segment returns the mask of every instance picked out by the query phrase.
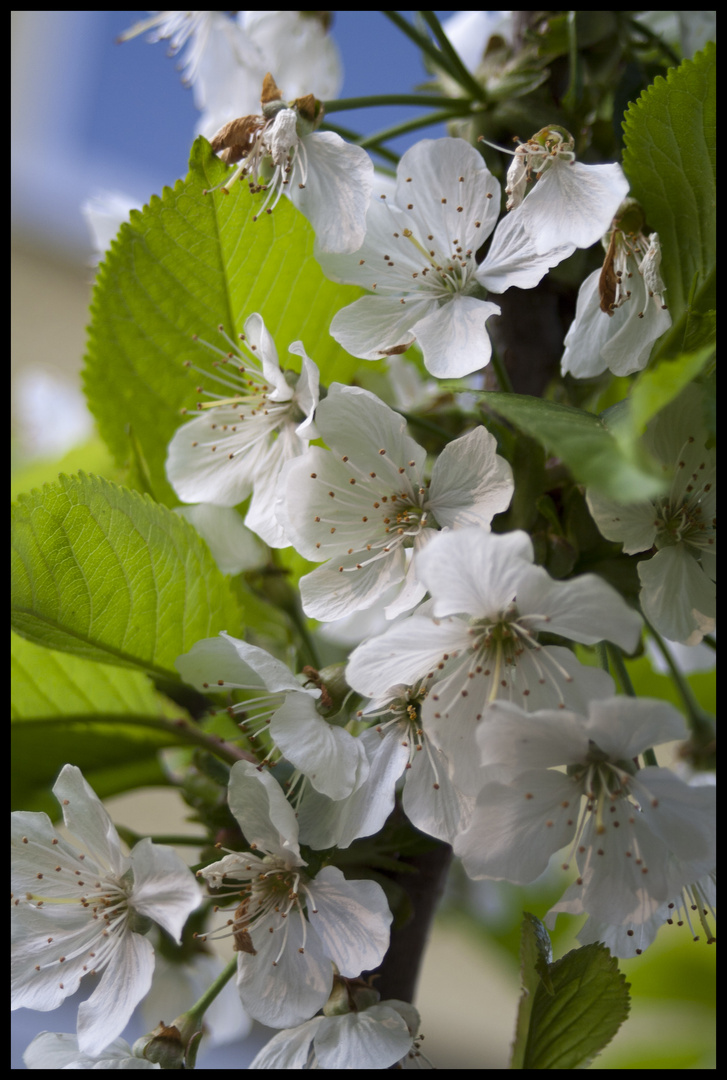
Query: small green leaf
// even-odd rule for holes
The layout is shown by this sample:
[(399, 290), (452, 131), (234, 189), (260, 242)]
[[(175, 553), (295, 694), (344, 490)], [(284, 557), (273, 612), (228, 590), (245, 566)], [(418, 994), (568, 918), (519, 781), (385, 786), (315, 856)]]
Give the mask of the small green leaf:
[(561, 459), (570, 470), (575, 480), (622, 503), (641, 501), (660, 493), (664, 487), (664, 480), (649, 462), (638, 459), (633, 451), (627, 453), (601, 419), (582, 410), (528, 396), (498, 392), (487, 392), (479, 394), (490, 408), (504, 417), (525, 433), (536, 439), (549, 451)]
[(693, 350), (700, 342), (684, 339), (690, 309), (701, 315), (714, 306), (716, 252), (716, 47), (708, 42), (705, 49), (655, 81), (627, 111), (623, 126), (625, 146), (623, 163), (633, 196), (643, 204), (649, 228), (658, 232), (662, 247), (661, 271), (667, 287), (666, 298), (675, 326), (662, 349)]
[(572, 951), (548, 967), (552, 983), (552, 994), (541, 984), (536, 988), (530, 1018), (529, 1030), (522, 1069), (570, 1069), (583, 1068), (609, 1043), (627, 1016), (630, 1007), (629, 986), (606, 946), (599, 942)]
[(647, 423), (672, 401), (691, 382), (699, 375), (713, 354), (713, 347), (707, 346), (693, 353), (684, 354), (673, 360), (663, 360), (656, 366), (642, 372), (634, 382), (628, 399), (627, 424), (621, 422), (613, 431), (623, 446), (632, 443), (644, 433)]
[(23, 496), (13, 508), (12, 563), (12, 628), (35, 643), (90, 659), (144, 670), (166, 679), (179, 680), (173, 661), (200, 639), (214, 635), (222, 630), (239, 633), (240, 616), (228, 583), (217, 568), (204, 542), (186, 521), (148, 497), (83, 473), (73, 477), (61, 476), (57, 483)]
[(290, 344), (299, 339), (321, 370), (322, 382), (349, 381), (360, 362), (346, 354), (327, 332), (334, 313), (363, 294), (360, 289), (327, 281), (313, 256), (314, 230), (286, 198), (255, 222), (264, 196), (253, 196), (245, 183), (234, 184), (229, 194), (205, 191), (222, 182), (228, 171), (201, 137), (193, 145), (188, 176), (152, 199), (142, 211), (133, 211), (100, 265), (92, 305), (84, 383), (90, 409), (98, 421), (99, 430), (119, 464), (144, 460), (158, 500), (174, 505), (177, 501), (163, 471), (168, 443), (182, 420), (180, 409), (196, 407), (200, 377), (184, 363), (209, 371), (214, 357), (193, 335), (227, 349), (217, 329), (220, 324), (231, 337), (241, 332), (247, 316), (259, 311), (276, 343), (282, 368), (300, 364), (286, 352)]
[(60, 809), (50, 790), (61, 768), (69, 762), (78, 766), (101, 799), (146, 784), (162, 785), (167, 782), (157, 756), (157, 750), (180, 741), (162, 725), (172, 716), (177, 717), (184, 712), (159, 695), (143, 673), (95, 662), (37, 646), (15, 635), (11, 635), (11, 739), (13, 762), (11, 777), (11, 801), (13, 809), (42, 810), (57, 818)]
[(549, 966), (552, 960), (552, 949), (549, 936), (542, 922), (530, 913), (524, 912), (521, 932), (520, 963), (522, 992), (520, 998), (510, 1068), (515, 1069), (522, 1068), (526, 1049), (531, 1014), (536, 992), (542, 981), (548, 993), (554, 993), (549, 971)]

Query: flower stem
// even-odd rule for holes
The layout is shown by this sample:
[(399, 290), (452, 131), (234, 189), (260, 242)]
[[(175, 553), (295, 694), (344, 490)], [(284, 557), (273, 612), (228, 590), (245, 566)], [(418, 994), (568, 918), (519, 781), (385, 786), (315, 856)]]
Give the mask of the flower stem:
[(450, 41), (433, 11), (419, 11), (422, 17), (432, 31), (438, 42), (442, 53), (447, 58), (451, 75), (474, 101), (484, 103), (486, 99), (484, 88), (475, 79), (466, 67)]
[[(637, 696), (624, 662), (621, 650), (613, 644), (605, 642), (607, 655), (612, 664), (624, 694), (631, 697)], [(653, 748), (648, 747), (641, 753), (646, 765), (657, 766), (658, 762)]]
[[(382, 95), (361, 96), (327, 101), (323, 103), (326, 115), (336, 112), (368, 107), (396, 105), (428, 107), (436, 106), (454, 111), (461, 111), (463, 103), (462, 99), (450, 98), (440, 95), (414, 94), (380, 94)], [(469, 103), (465, 102), (467, 109), (469, 111)]]
[[(421, 128), (440, 123), (453, 119), (453, 110), (440, 110), (442, 111), (429, 113), (424, 116), (405, 121), (361, 139), (357, 144), (366, 149), (375, 147), (377, 143), (417, 130)], [(470, 110), (466, 113), (469, 117), (479, 110)]]
[(701, 745), (706, 745), (713, 737), (713, 726), (712, 719), (709, 715), (698, 703), (691, 687), (683, 672), (679, 669), (665, 641), (646, 619), (647, 628), (655, 644), (663, 656), (687, 714), (693, 734)]

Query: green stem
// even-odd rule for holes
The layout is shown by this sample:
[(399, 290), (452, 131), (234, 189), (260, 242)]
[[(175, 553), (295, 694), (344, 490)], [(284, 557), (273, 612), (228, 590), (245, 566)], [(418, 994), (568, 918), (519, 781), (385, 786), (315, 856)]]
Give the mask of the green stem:
[(363, 96), (327, 101), (323, 103), (326, 116), (330, 113), (368, 107), (396, 105), (428, 107), (433, 106), (457, 111), (461, 109), (464, 99), (451, 98), (441, 95), (413, 94), (384, 94), (380, 95)]
[[(405, 121), (366, 137), (357, 143), (364, 148), (374, 147), (378, 143), (421, 128), (448, 121), (453, 119), (453, 112), (449, 110), (443, 110), (439, 112), (429, 113), (424, 116)], [(467, 115), (470, 116), (481, 110), (468, 110)]]
[(484, 89), (474, 78), (466, 67), (445, 33), (438, 19), (433, 11), (420, 11), (419, 13), (432, 31), (438, 42), (442, 53), (448, 60), (450, 72), (457, 82), (468, 94), (474, 100), (484, 103), (486, 99)]
[(606, 643), (605, 641), (600, 641), (595, 646), (597, 655), (598, 657), (599, 665), (606, 673), (610, 674), (610, 668)]
[(308, 655), (308, 659), (311, 665), (318, 671), (322, 666), (317, 651), (315, 643), (307, 627), (305, 617), (299, 607), (294, 607), (289, 609), (288, 613), (301, 639), (304, 648)]
[(382, 14), (386, 17), (413, 42), (431, 60), (434, 65), (449, 74), (455, 81), (459, 81), (455, 73), (451, 68), (446, 57), (427, 37), (405, 19), (398, 12), (390, 10), (382, 10)]
[(513, 388), (510, 378), (497, 350), (493, 346), (491, 357), (491, 363), (496, 376), (498, 386), (501, 392), (513, 393)]
[(234, 957), (192, 1007), (183, 1014), (175, 1019), (174, 1024), (179, 1030), (183, 1043), (187, 1049), (185, 1068), (194, 1068), (198, 1049), (203, 1030), (203, 1018), (206, 1011), (225, 986), (237, 971), (237, 957)]
[(705, 743), (713, 737), (713, 726), (711, 717), (699, 704), (687, 679), (679, 669), (665, 641), (647, 620), (645, 620), (648, 631), (667, 664), (672, 678), (686, 711), (693, 732), (700, 742)]

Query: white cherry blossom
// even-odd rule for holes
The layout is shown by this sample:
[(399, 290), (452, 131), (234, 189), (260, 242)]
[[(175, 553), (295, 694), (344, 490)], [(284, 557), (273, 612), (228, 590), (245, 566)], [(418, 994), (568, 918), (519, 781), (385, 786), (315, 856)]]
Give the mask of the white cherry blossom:
[(488, 706), (497, 699), (513, 700), (530, 710), (552, 707), (584, 709), (586, 701), (613, 693), (613, 682), (604, 671), (580, 664), (568, 648), (538, 643), (538, 631), (547, 631), (587, 645), (610, 639), (631, 653), (638, 643), (642, 620), (606, 582), (591, 573), (566, 581), (554, 581), (543, 568), (535, 566), (531, 539), (522, 531), (496, 535), (474, 527), (437, 535), (416, 558), (419, 577), (432, 596), (433, 616), (411, 615), (383, 634), (364, 643), (351, 654), (346, 673), (349, 684), (368, 696), (376, 698), (398, 680), (411, 683), (424, 678), (433, 683), (422, 708), (423, 727), (449, 761), (454, 782), (464, 794), (476, 794), (481, 780), (474, 735)]
[[(556, 126), (544, 128), (525, 143), (518, 146), (507, 176), (508, 210), (518, 209), (524, 228), (539, 255), (559, 244), (570, 244), (578, 248), (589, 247), (601, 238), (609, 228), (618, 208), (628, 193), (629, 185), (619, 163), (588, 165), (576, 161), (573, 138), (565, 129)], [(525, 188), (533, 174), (538, 180), (524, 199)]]
[(565, 349), (561, 363), (561, 371), (580, 378), (593, 377), (608, 369), (616, 375), (626, 376), (646, 367), (655, 341), (670, 328), (672, 321), (663, 299), (665, 288), (659, 273), (661, 255), (658, 234), (630, 236), (615, 228), (608, 243), (604, 267), (595, 271), (583, 282), (579, 291), (575, 318), (565, 338)]
[(252, 1017), (270, 1026), (283, 1027), (299, 1024), (313, 1016), (327, 1001), (333, 985), (334, 963), (342, 976), (352, 978), (379, 965), (388, 947), (391, 916), (383, 890), (374, 880), (346, 880), (338, 868), (328, 864), (313, 877), (306, 872), (307, 863), (300, 855), (296, 815), (276, 780), (250, 762), (240, 761), (231, 768), (228, 803), (250, 846), (246, 852), (228, 852), (222, 859), (199, 872), (219, 898), (228, 892), (237, 904), (226, 931), (233, 936), (238, 957), (237, 984), (243, 1006)]
[(645, 615), (657, 630), (667, 638), (687, 645), (696, 645), (715, 628), (716, 610), (716, 451), (705, 447), (707, 437), (703, 417), (703, 391), (695, 384), (691, 384), (649, 423), (643, 441), (646, 447), (673, 476), (668, 494), (643, 502), (624, 506), (593, 492), (587, 492), (588, 506), (601, 533), (608, 539), (623, 542), (624, 553), (654, 552), (637, 564), (641, 586), (640, 601)]
[(690, 786), (667, 769), (654, 766), (639, 767), (636, 759), (649, 747), (687, 736), (683, 718), (670, 704), (652, 699), (615, 697), (589, 703), (587, 715), (550, 710), (527, 714), (510, 702), (497, 702), (489, 711), (487, 721), (478, 727), (477, 738), (486, 772), (469, 828), (454, 844), (470, 876), (503, 878), (520, 884), (535, 880), (546, 868), (551, 855), (570, 844), (564, 870), (574, 859), (580, 874), (559, 909), (588, 912), (597, 923), (643, 925), (679, 890), (712, 869), (715, 858), (715, 788)]
[(355, 251), (362, 245), (366, 228), (366, 212), (370, 201), (373, 179), (373, 165), (365, 149), (347, 143), (335, 133), (315, 131), (323, 117), (322, 105), (310, 94), (285, 105), (273, 78), (267, 74), (263, 83), (262, 114), (242, 116), (225, 124), (209, 142), (212, 148), (226, 164), (239, 164), (235, 173), (219, 187), (225, 192), (238, 179), (247, 178), (252, 194), (266, 193), (254, 220), (264, 212), (271, 213), (283, 192), (310, 221), (316, 233), (316, 253), (338, 253)]
[(535, 287), (546, 272), (573, 252), (574, 244), (560, 239), (538, 252), (518, 212), (503, 219), (495, 232), (486, 259), (478, 266), (475, 255), (495, 229), (500, 207), (500, 184), (490, 173), (479, 152), (462, 139), (448, 138), (421, 141), (404, 153), (398, 166), (395, 191), (377, 179), (367, 216), (365, 241), (353, 254), (320, 256), (319, 261), (328, 278), (361, 286), (377, 294), (361, 298), (337, 313), (331, 324), (331, 334), (352, 355), (371, 360), (402, 351), (416, 341), (421, 348), (428, 371), (439, 378), (464, 376), (489, 364), (492, 346), (484, 326), (501, 309), (486, 297), (485, 289), (499, 294), (512, 286), (525, 289)]
[(215, 378), (226, 394), (204, 391), (212, 400), (198, 405), (201, 415), (178, 428), (169, 445), (166, 467), (167, 476), (178, 497), (186, 503), (209, 503), (219, 506), (233, 507), (253, 493), (244, 524), (272, 547), (287, 547), (287, 541), (277, 521), (274, 509), (277, 482), (285, 461), (305, 451), (309, 440), (315, 437), (313, 418), (319, 395), (319, 370), (306, 353), (302, 342), (294, 342), (288, 350), (302, 359), (301, 375), (281, 371), (275, 344), (259, 313), (247, 318), (239, 346), (230, 340), (221, 327), (227, 350), (207, 346), (221, 358), (214, 364), (220, 374)]
[(187, 917), (200, 904), (200, 889), (187, 867), (173, 849), (142, 839), (127, 856), (123, 853), (119, 837), (103, 805), (75, 766), (64, 765), (53, 790), (62, 806), (64, 821), (73, 839), (60, 836), (45, 813), (17, 812), (12, 814), (12, 872), (14, 899), (12, 910), (12, 1008), (26, 1007), (46, 1012), (56, 1008), (77, 990), (84, 974), (95, 971), (103, 976), (90, 997), (80, 1005), (78, 1013), (78, 1046), (83, 1053), (96, 1057), (121, 1033), (136, 1006), (149, 990), (154, 966), (154, 949), (145, 935), (156, 921), (178, 942)]
[(376, 724), (359, 735), (359, 742), (365, 747), (369, 764), (368, 776), (345, 800), (334, 802), (314, 792), (307, 792), (299, 804), (298, 815), (301, 839), (315, 848), (348, 847), (356, 838), (378, 833), (395, 806), (395, 791), (399, 781), (403, 776), (402, 805), (409, 820), (421, 831), (450, 843), (467, 825), (473, 800), (462, 794), (451, 779), (446, 758), (430, 739), (422, 723), (422, 705), (429, 688), (419, 684), (414, 686), (395, 686), (379, 701), (374, 702), (358, 713), (360, 721), (375, 720)]
[(256, 697), (228, 707), (231, 716), (242, 715), (241, 728), (253, 741), (257, 732), (266, 730), (279, 750), (310, 782), (316, 790), (335, 800), (345, 797), (362, 781), (369, 769), (363, 746), (344, 729), (326, 722), (316, 709), (316, 701), (321, 698), (321, 689), (304, 687), (284, 664), (262, 649), (222, 632), (218, 637), (197, 641), (189, 652), (178, 657), (175, 664), (184, 681), (202, 691), (252, 690), (258, 692)]
[(403, 582), (399, 596), (385, 609), (389, 618), (409, 610), (424, 597), (425, 588), (417, 576), (416, 560), (407, 562), (407, 551), (419, 552), (440, 529), (477, 524), (487, 531), (494, 515), (508, 508), (513, 492), (512, 472), (508, 463), (496, 453), (496, 439), (481, 426), (447, 445), (434, 464), (429, 484), (424, 480), (425, 451), (406, 433), (404, 419), (367, 390), (334, 384), (316, 412), (316, 428), (331, 450), (312, 446), (304, 456), (287, 466), (279, 488), (277, 510), (279, 521), (291, 544), (308, 559), (329, 561), (300, 580), (303, 609), (310, 616), (329, 621), (372, 606), (390, 586)]
[[(388, 1069), (405, 1058), (416, 1044), (415, 1038), (419, 1025), (419, 1013), (410, 1003), (393, 1000), (386, 1000), (339, 1015), (318, 1016), (297, 1027), (278, 1032), (258, 1054), (250, 1065), (250, 1069)], [(370, 989), (363, 994), (372, 995)]]
[(153, 1063), (135, 1052), (123, 1038), (114, 1039), (99, 1055), (91, 1056), (79, 1050), (78, 1037), (72, 1034), (44, 1031), (37, 1035), (28, 1046), (23, 1055), (23, 1063), (27, 1069), (80, 1069), (157, 1070), (162, 1067), (157, 1063)]

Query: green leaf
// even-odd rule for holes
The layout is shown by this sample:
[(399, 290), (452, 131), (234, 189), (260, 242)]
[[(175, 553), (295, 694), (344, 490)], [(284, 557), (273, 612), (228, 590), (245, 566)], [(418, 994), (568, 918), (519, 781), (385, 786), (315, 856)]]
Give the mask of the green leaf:
[(549, 966), (552, 960), (552, 949), (549, 936), (542, 922), (530, 913), (524, 912), (521, 934), (520, 957), (521, 982), (522, 990), (518, 1008), (515, 1036), (513, 1044), (510, 1069), (522, 1069), (526, 1048), (531, 1014), (536, 992), (542, 981), (548, 993), (554, 992), (549, 971)]
[(611, 1040), (627, 1016), (630, 1007), (629, 986), (606, 946), (599, 942), (572, 951), (548, 967), (553, 989), (550, 993), (542, 981), (535, 990), (526, 1047), (521, 1067), (525, 1069), (573, 1069), (585, 1067)]
[(649, 421), (671, 402), (691, 382), (699, 375), (713, 354), (712, 346), (707, 346), (693, 353), (684, 354), (673, 360), (663, 360), (656, 366), (642, 372), (634, 382), (623, 415), (613, 430), (617, 439), (626, 448), (642, 436)]
[(659, 233), (663, 255), (661, 269), (667, 288), (666, 299), (672, 314), (674, 328), (659, 351), (691, 351), (704, 342), (687, 335), (687, 323), (693, 313), (702, 314), (714, 306), (716, 251), (716, 47), (710, 42), (701, 53), (660, 77), (628, 109), (623, 126), (625, 146), (623, 164), (634, 197), (644, 206), (649, 227)]
[(58, 772), (67, 762), (78, 766), (101, 799), (146, 784), (162, 785), (168, 782), (157, 758), (157, 749), (177, 744), (180, 740), (163, 726), (171, 716), (178, 717), (184, 712), (158, 694), (143, 673), (98, 663), (35, 645), (15, 635), (11, 635), (11, 732), (13, 763), (11, 778), (11, 801), (13, 809), (42, 810), (57, 818), (60, 809), (50, 790)]
[(249, 315), (259, 311), (276, 343), (282, 367), (297, 366), (287, 353), (289, 345), (299, 339), (321, 370), (322, 382), (349, 381), (360, 362), (349, 356), (329, 335), (330, 321), (338, 309), (361, 296), (360, 289), (327, 281), (313, 257), (313, 228), (285, 197), (272, 212), (255, 221), (263, 196), (253, 196), (245, 183), (236, 183), (228, 194), (204, 191), (222, 182), (228, 171), (201, 137), (192, 148), (188, 178), (167, 189), (123, 225), (99, 269), (92, 305), (84, 383), (90, 409), (98, 421), (99, 431), (119, 463), (143, 460), (158, 499), (173, 505), (178, 502), (163, 472), (168, 442), (181, 421), (180, 409), (196, 407), (199, 375), (184, 366), (186, 362), (210, 371), (213, 356), (193, 335), (227, 349), (217, 329), (220, 324), (234, 338)]
[(664, 488), (664, 480), (650, 464), (636, 457), (636, 451), (626, 452), (601, 419), (582, 410), (528, 396), (498, 392), (484, 392), (479, 395), (493, 411), (500, 414), (559, 458), (570, 470), (575, 480), (622, 503), (641, 501), (660, 493)]
[(61, 476), (58, 482), (21, 497), (12, 514), (12, 628), (35, 643), (90, 659), (144, 670), (164, 679), (179, 681), (173, 661), (200, 639), (214, 635), (222, 630), (239, 633), (240, 615), (228, 583), (217, 568), (204, 542), (186, 521), (148, 497), (83, 473), (73, 477)]

